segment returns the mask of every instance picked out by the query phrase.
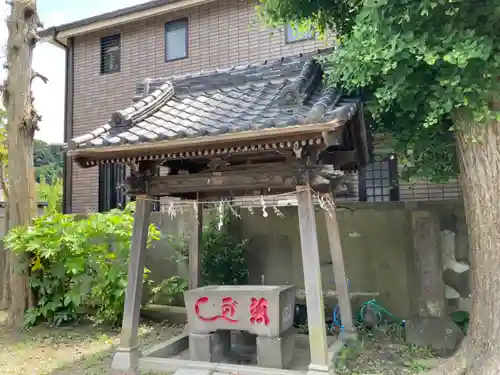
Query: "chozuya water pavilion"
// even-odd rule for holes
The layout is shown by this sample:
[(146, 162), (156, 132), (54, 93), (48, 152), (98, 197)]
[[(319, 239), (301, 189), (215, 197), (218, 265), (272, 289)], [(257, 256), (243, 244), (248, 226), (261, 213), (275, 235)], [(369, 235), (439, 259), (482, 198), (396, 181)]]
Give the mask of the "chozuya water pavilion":
[[(72, 139), (68, 144), (68, 154), (81, 168), (91, 168), (101, 164), (124, 164), (130, 167), (130, 175), (126, 179), (126, 194), (136, 197), (136, 208), (120, 346), (114, 356), (113, 367), (131, 374), (140, 369), (158, 371), (174, 371), (179, 368), (205, 369), (245, 374), (269, 373), (271, 367), (261, 355), (255, 367), (216, 363), (216, 348), (224, 347), (224, 337), (215, 334), (232, 320), (242, 321), (233, 327), (256, 334), (260, 351), (273, 350), (283, 361), (276, 372), (282, 374), (298, 372), (287, 369), (288, 332), (291, 294), (279, 286), (262, 289), (250, 287), (239, 292), (232, 290), (199, 288), (199, 237), (192, 235), (189, 262), (191, 291), (186, 293), (189, 325), (186, 333), (166, 343), (147, 355), (142, 355), (138, 348), (138, 329), (148, 226), (152, 207), (151, 197), (169, 196), (198, 201), (227, 197), (295, 192), (297, 197), (309, 331), (310, 361), (307, 372), (311, 374), (328, 372), (332, 351), (327, 342), (313, 195), (318, 193), (333, 201), (336, 194), (343, 194), (344, 171), (353, 171), (367, 163), (369, 155), (361, 98), (345, 96), (337, 89), (325, 87), (323, 69), (313, 53), (227, 69), (146, 81), (139, 83), (134, 103), (129, 107), (111, 114), (110, 120), (90, 133)], [(346, 334), (354, 334), (335, 209), (325, 213), (338, 298)], [(197, 351), (190, 347), (191, 359), (182, 359), (177, 354), (190, 346), (202, 347)], [(169, 174), (160, 176), (156, 172), (159, 166), (167, 167)], [(198, 208), (196, 223), (200, 229), (202, 210)], [(224, 307), (219, 315), (226, 319), (216, 319), (223, 303)], [(203, 321), (208, 316), (215, 320)]]

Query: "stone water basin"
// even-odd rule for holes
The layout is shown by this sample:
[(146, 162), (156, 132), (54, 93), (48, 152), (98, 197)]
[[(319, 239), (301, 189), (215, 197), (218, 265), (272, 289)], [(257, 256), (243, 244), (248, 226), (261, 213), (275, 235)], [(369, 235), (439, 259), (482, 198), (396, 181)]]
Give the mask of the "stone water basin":
[(184, 292), (185, 305), (187, 313), (189, 333), (205, 334), (221, 330), (237, 330), (246, 331), (258, 336), (277, 337), (292, 327), (293, 323), (293, 312), (296, 290), (294, 286), (245, 285), (237, 286), (230, 285), (218, 286), (214, 285), (194, 289)]

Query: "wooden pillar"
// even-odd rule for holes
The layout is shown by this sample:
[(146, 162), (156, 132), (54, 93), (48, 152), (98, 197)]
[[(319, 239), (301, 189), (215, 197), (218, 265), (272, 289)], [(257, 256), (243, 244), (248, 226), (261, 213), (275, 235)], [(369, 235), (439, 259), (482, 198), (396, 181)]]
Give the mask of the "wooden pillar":
[(152, 202), (149, 196), (144, 195), (142, 196), (137, 196), (132, 236), (130, 256), (128, 268), (128, 282), (126, 292), (120, 344), (113, 358), (112, 364), (112, 368), (117, 370), (129, 372), (133, 374), (138, 373), (138, 362), (141, 355), (138, 346), (138, 329), (143, 285), (143, 281), (147, 243), (152, 206)]
[[(342, 324), (343, 325), (346, 338), (355, 334), (356, 330), (353, 324), (352, 312), (345, 269), (339, 230), (335, 207), (335, 205), (328, 210), (324, 210), (324, 214), (325, 218), (328, 237), (330, 253), (332, 261), (334, 277)], [(334, 202), (334, 198), (332, 194), (327, 194), (326, 197), (329, 201)]]
[(297, 194), (301, 247), (306, 299), (311, 360), (309, 367), (309, 372), (328, 372), (329, 364), (325, 320), (322, 286), (316, 224), (314, 207), (311, 192), (308, 185), (306, 186), (297, 186)]
[(191, 222), (189, 226), (191, 233), (189, 237), (189, 289), (194, 289), (200, 287), (201, 267), (202, 234), (203, 226), (203, 204), (197, 201), (193, 203), (193, 214), (190, 216)]

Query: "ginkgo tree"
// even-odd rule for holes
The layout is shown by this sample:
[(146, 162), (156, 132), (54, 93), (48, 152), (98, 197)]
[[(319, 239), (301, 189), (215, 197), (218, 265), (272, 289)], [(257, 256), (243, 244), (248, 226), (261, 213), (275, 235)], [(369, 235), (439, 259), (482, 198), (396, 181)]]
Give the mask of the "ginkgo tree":
[(393, 142), (393, 150), (407, 162), (406, 171), (409, 175), (443, 181), (459, 175), (468, 223), (473, 277), (473, 304), (469, 332), (456, 354), (430, 373), (437, 374), (491, 375), (500, 373), (500, 321), (496, 315), (500, 309), (500, 153), (500, 28), (500, 0), (262, 0), (259, 8), (265, 22), (272, 25), (289, 23), (312, 24), (318, 32), (330, 31), (337, 34), (339, 47), (325, 59), (329, 82), (346, 90), (362, 89), (367, 107), (373, 118), (373, 129), (376, 133), (388, 135)]

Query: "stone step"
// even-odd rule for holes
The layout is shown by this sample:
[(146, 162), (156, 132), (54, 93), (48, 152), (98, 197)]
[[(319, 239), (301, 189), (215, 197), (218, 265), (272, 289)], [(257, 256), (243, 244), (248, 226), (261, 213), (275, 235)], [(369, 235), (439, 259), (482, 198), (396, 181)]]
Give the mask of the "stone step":
[(208, 370), (198, 369), (180, 368), (173, 374), (176, 375), (231, 375), (231, 374), (224, 372), (215, 372)]
[(194, 369), (184, 368), (180, 368), (173, 374), (176, 375), (212, 375), (213, 371), (206, 370), (200, 369)]

